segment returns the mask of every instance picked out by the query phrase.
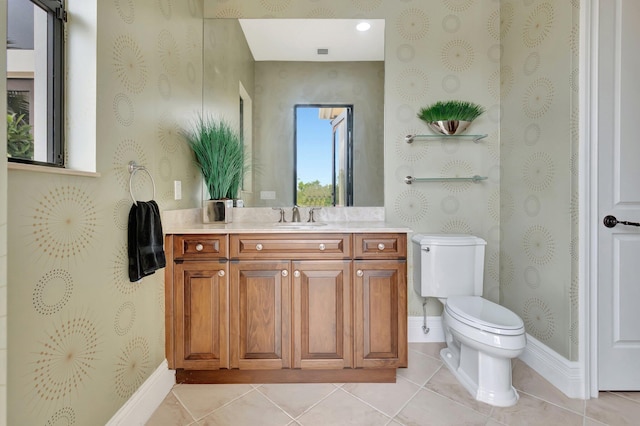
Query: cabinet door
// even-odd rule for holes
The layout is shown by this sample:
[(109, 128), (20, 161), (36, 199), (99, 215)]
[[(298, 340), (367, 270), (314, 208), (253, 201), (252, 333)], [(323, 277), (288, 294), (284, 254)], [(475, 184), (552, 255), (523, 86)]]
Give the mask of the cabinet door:
[(175, 336), (176, 340), (175, 349), (175, 367), (187, 369), (211, 369), (228, 368), (228, 284), (227, 263), (209, 262), (185, 262), (175, 264), (174, 268), (175, 304)]
[(351, 261), (292, 261), (293, 279), (293, 368), (326, 368), (339, 369), (352, 367), (352, 345), (353, 340), (351, 332)]
[(291, 334), (290, 330), (291, 306), (291, 297), (288, 261), (256, 261), (231, 262), (230, 269), (230, 360), (232, 368), (249, 369), (274, 369), (289, 368), (291, 363)]
[(406, 260), (379, 260), (377, 261), (354, 261), (354, 300), (355, 368), (394, 368), (407, 366), (407, 299), (406, 276)]

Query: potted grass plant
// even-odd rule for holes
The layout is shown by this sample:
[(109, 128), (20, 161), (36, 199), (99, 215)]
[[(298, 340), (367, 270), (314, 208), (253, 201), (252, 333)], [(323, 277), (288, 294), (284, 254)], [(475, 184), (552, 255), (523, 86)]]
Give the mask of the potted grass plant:
[(203, 222), (232, 222), (233, 201), (238, 195), (244, 173), (248, 170), (247, 157), (239, 134), (226, 120), (200, 116), (196, 121), (192, 129), (184, 132), (187, 141), (194, 154), (196, 163), (202, 174), (210, 199), (203, 202)]
[(455, 100), (449, 101), (439, 101), (420, 110), (418, 117), (426, 123), (432, 131), (439, 134), (448, 135), (455, 135), (463, 133), (473, 121), (485, 111), (483, 107), (477, 104), (470, 102)]

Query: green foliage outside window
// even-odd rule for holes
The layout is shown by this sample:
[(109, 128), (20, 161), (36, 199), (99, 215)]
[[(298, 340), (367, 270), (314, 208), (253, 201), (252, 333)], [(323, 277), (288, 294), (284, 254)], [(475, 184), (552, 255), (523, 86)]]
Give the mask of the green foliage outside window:
[(7, 156), (15, 158), (30, 159), (34, 159), (34, 144), (32, 131), (32, 127), (28, 122), (29, 104), (24, 94), (16, 91), (8, 91), (7, 104)]
[(297, 197), (296, 204), (300, 206), (311, 207), (332, 206), (332, 184), (321, 185), (318, 179), (314, 181), (305, 183), (306, 182), (298, 181)]

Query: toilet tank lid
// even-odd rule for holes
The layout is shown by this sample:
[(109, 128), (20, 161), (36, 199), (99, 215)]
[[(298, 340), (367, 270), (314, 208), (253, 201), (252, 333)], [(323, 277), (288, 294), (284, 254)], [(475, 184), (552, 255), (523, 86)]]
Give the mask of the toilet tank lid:
[(472, 235), (462, 234), (414, 234), (411, 240), (421, 245), (442, 245), (446, 246), (451, 245), (457, 246), (458, 245), (486, 245), (486, 241), (481, 238)]

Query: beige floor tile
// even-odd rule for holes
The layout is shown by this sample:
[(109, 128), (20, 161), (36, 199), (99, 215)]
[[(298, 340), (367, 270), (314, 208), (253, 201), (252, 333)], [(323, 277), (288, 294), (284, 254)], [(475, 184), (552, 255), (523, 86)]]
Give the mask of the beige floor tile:
[(469, 394), (469, 393), (453, 375), (445, 365), (436, 372), (436, 374), (426, 383), (425, 387), (439, 394), (455, 401), (485, 415), (489, 415), (492, 409), (492, 406), (478, 401)]
[(262, 394), (256, 390), (252, 391), (235, 400), (202, 419), (198, 421), (198, 425), (205, 426), (227, 426), (231, 425), (236, 426), (285, 426), (290, 424), (293, 419), (287, 415), (280, 409), (271, 402)]
[(408, 368), (401, 368), (397, 370), (397, 374), (410, 381), (420, 386), (424, 385), (429, 378), (443, 365), (442, 362), (424, 354), (410, 350), (408, 354)]
[(193, 416), (197, 420), (203, 417), (236, 398), (255, 389), (249, 385), (231, 385), (209, 384), (191, 384), (187, 385), (183, 384), (175, 386), (173, 391), (176, 396)]
[(592, 399), (586, 401), (586, 406), (585, 413), (586, 417), (590, 418), (603, 423), (614, 425), (637, 425), (640, 418), (640, 404), (612, 393), (606, 392), (600, 392), (599, 397)]
[(397, 377), (396, 383), (357, 383), (345, 384), (342, 389), (356, 396), (391, 417), (395, 415), (420, 388), (419, 386), (406, 380), (401, 377)]
[(592, 419), (585, 417), (584, 424), (582, 425), (587, 426), (608, 426), (604, 423), (602, 423)]
[(313, 406), (332, 392), (336, 391), (337, 387), (331, 384), (267, 384), (259, 387), (257, 390), (266, 396), (289, 414), (291, 417), (296, 418)]
[(526, 425), (531, 426), (535, 425), (546, 426), (550, 425), (579, 426), (583, 424), (583, 416), (579, 414), (565, 409), (526, 394), (520, 394), (520, 398), (515, 406), (504, 408), (494, 407), (491, 417), (499, 422), (509, 425)]
[(409, 343), (409, 349), (414, 351), (419, 352), (432, 357), (440, 361), (440, 350), (447, 346), (444, 342), (440, 342), (428, 343), (420, 342), (422, 343)]
[(640, 392), (611, 392), (613, 393), (627, 399), (629, 399), (638, 403), (640, 403)]
[(353, 426), (368, 426), (385, 425), (389, 422), (390, 418), (388, 417), (341, 389), (339, 389), (330, 395), (303, 415), (296, 419), (302, 426), (344, 426), (348, 425)]
[(514, 359), (513, 378), (513, 386), (518, 390), (534, 396), (538, 398), (578, 413), (582, 415), (584, 412), (584, 400), (578, 399), (573, 399), (568, 397), (522, 361)]
[(146, 423), (147, 426), (180, 426), (192, 424), (195, 420), (193, 418), (178, 400), (171, 391)]
[(418, 392), (401, 411), (394, 419), (404, 425), (410, 426), (453, 425), (485, 425), (487, 420), (487, 416), (459, 404), (435, 393), (429, 390), (422, 389)]

